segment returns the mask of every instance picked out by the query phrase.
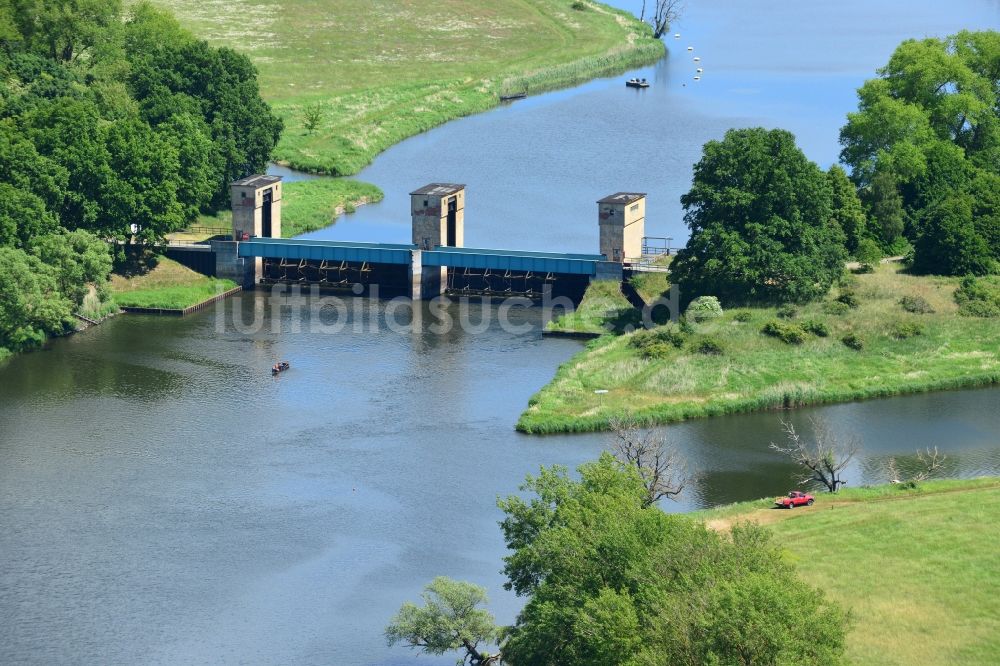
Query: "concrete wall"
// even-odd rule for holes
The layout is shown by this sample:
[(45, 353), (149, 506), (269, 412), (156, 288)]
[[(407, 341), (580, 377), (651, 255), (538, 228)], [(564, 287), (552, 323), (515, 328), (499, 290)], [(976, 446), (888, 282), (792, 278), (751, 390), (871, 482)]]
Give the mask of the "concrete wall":
[(278, 182), (261, 186), (243, 186), (232, 184), (231, 191), (232, 216), (234, 239), (239, 239), (243, 233), (253, 236), (262, 236), (263, 228), (263, 211), (264, 193), (270, 191), (272, 195), (272, 222), (271, 237), (281, 238), (281, 215), (282, 183)]
[(432, 249), (437, 246), (443, 246), (447, 244), (447, 232), (448, 204), (453, 198), (456, 202), (456, 228), (455, 247), (464, 247), (464, 215), (465, 193), (464, 189), (454, 194), (443, 196), (416, 194), (411, 196), (412, 242), (423, 249)]
[(645, 198), (641, 198), (629, 204), (613, 203), (599, 203), (599, 253), (605, 255), (607, 260), (620, 263), (627, 259), (641, 258), (642, 250), (642, 240), (644, 236)]
[(260, 259), (242, 258), (238, 256), (238, 242), (232, 241), (211, 241), (211, 245), (215, 258), (215, 276), (224, 279), (231, 279), (244, 288), (252, 288), (255, 283), (259, 269), (255, 269), (261, 261)]

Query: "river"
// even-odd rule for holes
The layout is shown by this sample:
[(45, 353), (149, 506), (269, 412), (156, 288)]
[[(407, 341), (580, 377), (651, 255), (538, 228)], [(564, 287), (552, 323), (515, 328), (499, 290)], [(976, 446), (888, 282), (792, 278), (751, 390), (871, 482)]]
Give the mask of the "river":
[[(183, 319), (123, 316), (0, 367), (0, 664), (410, 664), (413, 652), (385, 646), (380, 633), (390, 615), (436, 574), (471, 580), (487, 587), (500, 622), (511, 622), (521, 601), (502, 590), (502, 544), (495, 501), (543, 464), (577, 465), (596, 456), (606, 443), (604, 434), (531, 438), (512, 431), (520, 411), (580, 343), (540, 338), (538, 310), (513, 309), (513, 329), (499, 325), (496, 308), (468, 305), (467, 324), (440, 335), (429, 330), (429, 312), (413, 331), (389, 322), (386, 302), (352, 301), (337, 334), (302, 325), (267, 294), (255, 291)], [(796, 3), (747, 2), (736, 21), (722, 2), (700, 2), (677, 29), (703, 53), (707, 74), (700, 88), (670, 86), (684, 70), (673, 42), (667, 62), (636, 73), (656, 82), (645, 94), (624, 90), (621, 77), (543, 96), (445, 126), (392, 148), (361, 175), (386, 190), (386, 203), (361, 209), (322, 235), (400, 241), (407, 233), (406, 192), (429, 179), (469, 182), (468, 244), (537, 247), (529, 227), (568, 250), (594, 250), (593, 200), (615, 189), (646, 189), (657, 202), (650, 231), (683, 236), (670, 203), (685, 187), (702, 141), (744, 120), (794, 128), (813, 159), (830, 162), (836, 155), (835, 133), (860, 80), (882, 61), (903, 34), (948, 33), (961, 26), (996, 26), (998, 3), (961, 1), (945, 6), (900, 2), (846, 2), (816, 19)], [(930, 394), (804, 410), (790, 414), (804, 428), (809, 416), (822, 416), (836, 431), (862, 440), (865, 454), (847, 475), (853, 485), (879, 480), (885, 458), (936, 445), (949, 455), (948, 472), (959, 477), (1000, 472), (1000, 391), (991, 389)], [(785, 492), (793, 470), (766, 447), (779, 433), (775, 413), (698, 420), (668, 428), (668, 434), (702, 477), (670, 511)], [(544, 225), (516, 211), (522, 194), (535, 204), (567, 195)], [(612, 147), (635, 134), (661, 146), (635, 155)], [(441, 145), (456, 147), (430, 169), (425, 158)], [(267, 368), (284, 357), (293, 369), (274, 379)], [(454, 664), (448, 657), (421, 657), (417, 663)], [(512, 220), (509, 227), (491, 229), (490, 219)]]

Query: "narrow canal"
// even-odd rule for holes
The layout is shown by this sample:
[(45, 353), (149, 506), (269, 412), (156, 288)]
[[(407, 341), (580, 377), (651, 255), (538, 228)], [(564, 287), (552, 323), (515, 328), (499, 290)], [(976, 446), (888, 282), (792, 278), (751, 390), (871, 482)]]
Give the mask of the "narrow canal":
[[(488, 587), (499, 621), (511, 622), (521, 602), (503, 591), (496, 496), (509, 493), (540, 464), (575, 465), (595, 457), (605, 444), (604, 435), (525, 437), (512, 429), (527, 401), (577, 349), (578, 342), (540, 339), (538, 310), (513, 309), (508, 328), (498, 324), (496, 309), (469, 306), (465, 324), (440, 334), (423, 325), (407, 331), (407, 313), (386, 313), (386, 303), (352, 302), (336, 334), (302, 325), (261, 292), (229, 300), (220, 316), (210, 310), (182, 319), (123, 317), (0, 366), (0, 664), (409, 664), (415, 659), (406, 649), (386, 649), (380, 633), (389, 616), (436, 574), (471, 580)], [(708, 74), (697, 90), (673, 85), (689, 68), (673, 44), (669, 60), (637, 74), (657, 83), (643, 95), (623, 89), (621, 77), (538, 98), (443, 127), (388, 151), (362, 176), (386, 189), (387, 203), (365, 208), (323, 235), (394, 241), (407, 235), (406, 191), (428, 179), (469, 182), (468, 244), (537, 247), (527, 231), (542, 229), (541, 243), (569, 251), (594, 249), (593, 199), (619, 187), (651, 192), (650, 231), (682, 236), (675, 199), (686, 187), (702, 141), (745, 121), (792, 128), (814, 159), (830, 163), (836, 156), (835, 133), (856, 86), (904, 35), (945, 34), (961, 27), (996, 27), (1000, 13), (996, 1), (844, 3), (819, 17), (794, 3), (750, 2), (730, 18), (731, 3), (704, 0), (677, 29), (702, 52)], [(948, 454), (951, 475), (1000, 474), (1000, 390), (980, 390), (922, 395), (794, 412), (797, 425), (818, 414), (864, 442), (865, 455), (848, 477), (855, 485), (878, 479), (885, 458), (935, 444)], [(694, 421), (669, 428), (669, 434), (703, 477), (671, 511), (784, 492), (792, 470), (766, 448), (779, 435), (775, 413)], [(275, 379), (267, 372), (272, 362), (288, 358), (293, 368)], [(420, 664), (453, 664), (455, 659), (421, 657)], [(528, 214), (546, 205), (545, 224)], [(620, 141), (643, 151), (620, 150)]]

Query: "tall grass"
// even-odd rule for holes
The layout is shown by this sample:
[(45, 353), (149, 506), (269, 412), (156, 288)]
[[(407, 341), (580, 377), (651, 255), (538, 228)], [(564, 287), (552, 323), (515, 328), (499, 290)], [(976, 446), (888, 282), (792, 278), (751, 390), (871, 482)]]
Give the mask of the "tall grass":
[[(750, 321), (740, 321), (729, 311), (722, 318), (697, 324), (693, 336), (707, 336), (719, 341), (725, 351), (720, 355), (698, 354), (687, 345), (655, 358), (644, 358), (630, 342), (631, 335), (604, 336), (561, 366), (552, 381), (531, 399), (517, 426), (520, 431), (540, 433), (604, 430), (611, 415), (628, 414), (662, 423), (715, 415), (892, 396), (910, 393), (1000, 384), (1000, 319), (973, 319), (959, 316), (952, 297), (957, 279), (915, 277), (900, 273), (898, 267), (882, 267), (877, 273), (859, 277), (856, 289), (861, 306), (842, 315), (828, 315), (821, 302), (803, 307), (797, 317), (824, 323), (831, 333), (826, 338), (809, 335), (802, 345), (790, 345), (760, 333), (763, 324), (777, 316), (774, 308), (750, 308)], [(936, 313), (919, 315), (906, 312), (898, 303), (901, 295), (921, 295), (933, 305)], [(900, 341), (893, 335), (900, 322), (918, 324), (924, 333)], [(845, 347), (839, 339), (850, 332), (865, 340), (861, 352)], [(641, 371), (623, 376), (620, 370), (628, 359), (641, 363)], [(608, 394), (594, 395), (596, 389), (608, 389)]]

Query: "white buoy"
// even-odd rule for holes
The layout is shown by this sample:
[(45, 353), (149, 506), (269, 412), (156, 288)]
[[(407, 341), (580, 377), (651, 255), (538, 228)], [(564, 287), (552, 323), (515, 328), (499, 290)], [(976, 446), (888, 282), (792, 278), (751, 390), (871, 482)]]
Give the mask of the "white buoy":
[(696, 71), (698, 74), (703, 73), (703, 68), (697, 68)]
[(701, 80), (700, 79), (700, 76), (694, 76), (694, 80), (697, 81)]
[(693, 45), (692, 46), (687, 47), (688, 52), (689, 51), (693, 51), (694, 49)]
[(695, 62), (700, 62), (700, 57), (694, 57), (693, 60)]
[(681, 35), (679, 34), (681, 33), (675, 33), (674, 36), (675, 39), (679, 39)]

